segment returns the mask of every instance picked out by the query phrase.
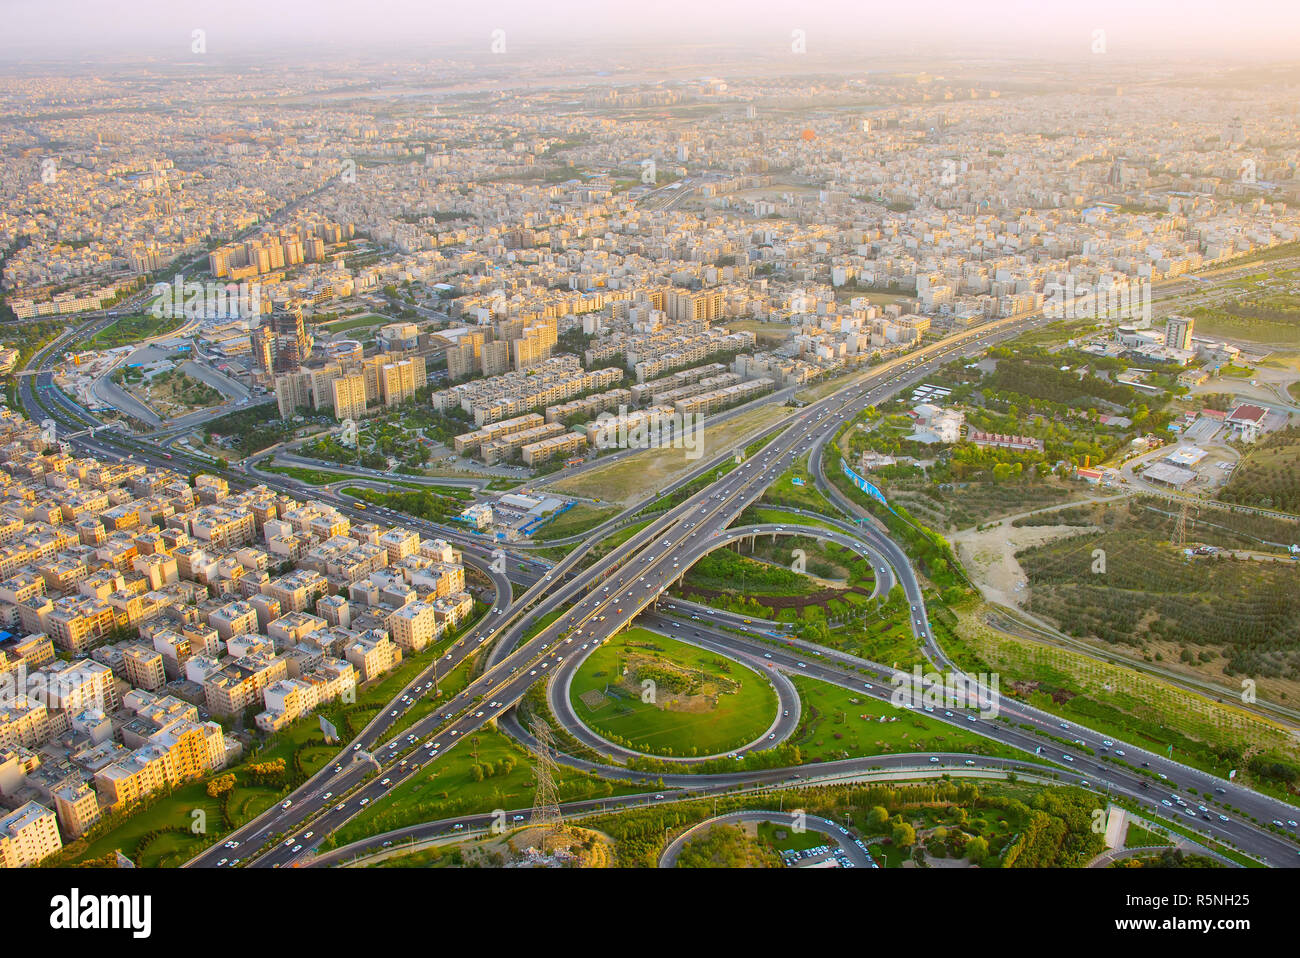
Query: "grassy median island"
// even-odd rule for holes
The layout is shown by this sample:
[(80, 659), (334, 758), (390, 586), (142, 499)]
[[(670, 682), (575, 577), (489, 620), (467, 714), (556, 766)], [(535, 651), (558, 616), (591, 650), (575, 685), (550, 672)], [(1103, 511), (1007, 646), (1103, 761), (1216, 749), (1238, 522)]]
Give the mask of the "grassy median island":
[[(758, 739), (770, 725), (778, 709), (775, 691), (763, 677), (740, 663), (636, 627), (614, 637), (590, 655), (573, 677), (569, 695), (577, 716), (590, 728), (617, 744), (654, 755), (686, 757), (724, 753)], [(644, 681), (655, 682), (655, 702), (642, 702)]]
[(794, 623), (812, 608), (820, 618), (830, 617), (837, 620), (852, 617), (851, 612), (867, 605), (875, 590), (875, 574), (869, 562), (846, 548), (811, 536), (783, 535), (764, 535), (707, 553), (691, 566), (674, 594), (728, 611)]
[[(958, 725), (954, 726), (920, 709), (899, 708), (866, 694), (796, 675), (792, 680), (799, 691), (802, 704), (801, 722), (792, 739), (798, 746), (806, 762), (832, 761), (860, 756), (914, 753), (951, 752), (1017, 758), (1033, 757)], [(978, 713), (947, 709), (963, 716)]]

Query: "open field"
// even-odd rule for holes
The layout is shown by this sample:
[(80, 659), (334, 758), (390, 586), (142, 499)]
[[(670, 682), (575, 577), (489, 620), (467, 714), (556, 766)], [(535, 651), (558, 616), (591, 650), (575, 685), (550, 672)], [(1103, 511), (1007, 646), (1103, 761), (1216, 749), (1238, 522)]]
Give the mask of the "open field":
[(1090, 521), (1073, 529), (1074, 534), (1022, 549), (1014, 555), (1028, 579), (1026, 610), (1052, 621), (1066, 634), (1122, 649), (1126, 653), (1234, 685), (1243, 675), (1292, 694), (1300, 690), (1300, 657), (1295, 646), (1300, 630), (1300, 564), (1287, 559), (1272, 561), (1278, 551), (1256, 557), (1236, 556), (1247, 531), (1259, 529), (1271, 537), (1295, 532), (1295, 525), (1216, 510), (1204, 516), (1188, 516), (1186, 545), (1218, 552), (1191, 556), (1171, 546), (1169, 540), (1176, 517), (1167, 506), (1130, 498), (1119, 502), (1076, 507), (1051, 515), (1055, 526)]
[(158, 372), (153, 377), (131, 387), (129, 391), (165, 419), (175, 418), (197, 410), (212, 407), (223, 402), (224, 398), (218, 390), (185, 373), (179, 367), (171, 370)]
[[(635, 627), (612, 638), (591, 654), (575, 675), (569, 692), (574, 709), (585, 724), (620, 745), (657, 755), (695, 756), (726, 752), (748, 744), (760, 736), (776, 716), (777, 696), (767, 680), (741, 663)], [(654, 683), (654, 702), (643, 701), (646, 680)]]
[(1276, 509), (1293, 513), (1300, 512), (1300, 427), (1289, 426), (1266, 437), (1249, 450), (1237, 466), (1227, 484), (1219, 493), (1218, 499), (1243, 505)]
[(794, 682), (799, 691), (803, 707), (801, 723), (792, 740), (799, 748), (804, 762), (829, 761), (858, 756), (937, 751), (968, 752), (972, 754), (1016, 756), (1020, 753), (962, 729), (941, 722), (920, 710), (896, 708), (888, 703), (832, 685), (803, 677), (794, 677)]
[(807, 456), (799, 460), (766, 489), (760, 499), (762, 503), (791, 508), (799, 508), (833, 517), (838, 511), (815, 486), (807, 466)]
[(1224, 339), (1293, 348), (1300, 345), (1300, 297), (1278, 293), (1262, 293), (1257, 290), (1252, 290), (1236, 301), (1214, 306), (1196, 307), (1189, 312), (1195, 320), (1197, 334)]
[(570, 478), (562, 478), (551, 485), (555, 491), (581, 498), (629, 504), (662, 489), (707, 459), (731, 448), (749, 435), (788, 418), (793, 410), (777, 404), (767, 404), (736, 416), (716, 425), (705, 424), (703, 450), (700, 458), (688, 458), (688, 450), (671, 448), (647, 449), (605, 466), (600, 466)]
[(603, 508), (584, 503), (578, 503), (563, 514), (539, 528), (531, 537), (536, 541), (548, 541), (582, 533), (611, 518), (619, 512), (617, 507)]

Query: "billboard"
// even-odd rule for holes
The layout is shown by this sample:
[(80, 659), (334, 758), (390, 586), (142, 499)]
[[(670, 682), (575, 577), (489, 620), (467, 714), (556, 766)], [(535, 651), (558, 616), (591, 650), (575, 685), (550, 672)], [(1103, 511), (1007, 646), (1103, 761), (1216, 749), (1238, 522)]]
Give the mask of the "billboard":
[(324, 735), (326, 742), (335, 742), (339, 740), (338, 732), (334, 725), (327, 721), (323, 715), (318, 717), (321, 730)]
[(883, 493), (873, 484), (859, 475), (849, 467), (847, 461), (841, 458), (841, 468), (844, 473), (857, 488), (893, 511)]

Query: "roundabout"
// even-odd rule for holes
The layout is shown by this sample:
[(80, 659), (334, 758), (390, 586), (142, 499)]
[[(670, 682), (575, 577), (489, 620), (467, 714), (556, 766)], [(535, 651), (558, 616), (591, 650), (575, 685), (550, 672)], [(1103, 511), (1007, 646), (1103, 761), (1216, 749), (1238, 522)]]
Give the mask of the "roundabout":
[(718, 647), (708, 639), (683, 640), (641, 628), (632, 628), (576, 654), (554, 678), (548, 689), (548, 703), (561, 724), (585, 745), (616, 762), (649, 757), (685, 762), (711, 761), (780, 745), (798, 725), (801, 701), (791, 681), (761, 659)]

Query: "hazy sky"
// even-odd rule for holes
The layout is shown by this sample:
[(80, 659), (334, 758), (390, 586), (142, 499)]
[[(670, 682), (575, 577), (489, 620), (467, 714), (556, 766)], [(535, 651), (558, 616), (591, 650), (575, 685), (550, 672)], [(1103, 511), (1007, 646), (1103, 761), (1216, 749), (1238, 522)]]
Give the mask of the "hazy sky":
[(0, 0), (0, 57), (5, 64), (27, 59), (135, 55), (167, 58), (188, 54), (192, 30), (205, 29), (209, 53), (237, 54), (274, 45), (290, 48), (332, 44), (372, 52), (377, 48), (405, 53), (487, 43), (494, 28), (504, 30), (513, 51), (541, 44), (576, 53), (603, 39), (679, 44), (710, 43), (752, 44), (756, 50), (788, 48), (792, 29), (805, 30), (809, 55), (849, 47), (876, 54), (903, 47), (912, 52), (958, 50), (963, 53), (1057, 55), (1056, 51), (1088, 53), (1094, 29), (1105, 30), (1108, 49), (1119, 56), (1179, 52), (1223, 59), (1295, 58), (1300, 47), (1300, 0), (896, 0), (601, 0), (456, 0), (173, 0)]

